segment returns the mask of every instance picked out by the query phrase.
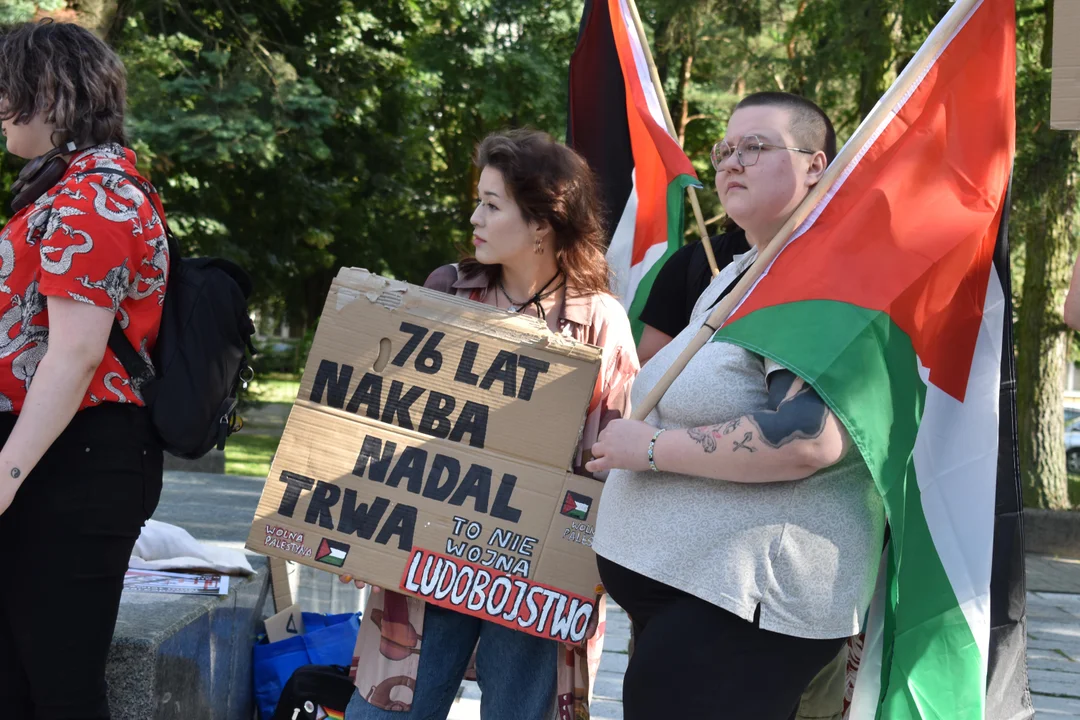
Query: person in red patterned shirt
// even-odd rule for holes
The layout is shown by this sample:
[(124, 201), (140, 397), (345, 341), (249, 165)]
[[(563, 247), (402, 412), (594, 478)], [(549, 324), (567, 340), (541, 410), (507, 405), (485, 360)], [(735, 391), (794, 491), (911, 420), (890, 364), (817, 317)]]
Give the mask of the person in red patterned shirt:
[[(9, 153), (30, 160), (13, 188), (12, 217), (0, 233), (0, 559), (5, 570), (0, 600), (0, 715), (16, 718), (109, 718), (104, 668), (131, 549), (161, 492), (162, 452), (153, 435), (139, 387), (107, 346), (115, 322), (148, 362), (159, 330), (170, 263), (160, 201), (138, 173), (123, 130), (126, 86), (124, 67), (114, 51), (88, 31), (72, 24), (45, 22), (12, 27), (0, 36), (0, 120)], [(130, 181), (102, 169), (120, 170), (138, 178), (152, 200)], [(76, 622), (62, 622), (78, 603)]]

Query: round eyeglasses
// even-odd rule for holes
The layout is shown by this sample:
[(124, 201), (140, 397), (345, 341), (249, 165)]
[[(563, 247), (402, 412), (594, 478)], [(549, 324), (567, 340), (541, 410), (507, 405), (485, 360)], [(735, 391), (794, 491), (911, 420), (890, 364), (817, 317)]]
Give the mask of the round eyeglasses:
[(711, 159), (714, 169), (719, 172), (723, 163), (735, 152), (740, 165), (745, 168), (756, 164), (763, 150), (785, 150), (807, 154), (813, 154), (818, 151), (803, 148), (789, 147), (765, 143), (757, 135), (747, 135), (740, 140), (736, 147), (732, 147), (726, 140), (721, 140), (714, 145), (711, 152)]

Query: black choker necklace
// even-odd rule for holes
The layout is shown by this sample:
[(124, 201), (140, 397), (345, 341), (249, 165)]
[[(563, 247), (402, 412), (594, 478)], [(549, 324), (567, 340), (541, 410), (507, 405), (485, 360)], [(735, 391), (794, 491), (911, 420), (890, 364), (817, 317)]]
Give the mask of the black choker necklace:
[(540, 290), (527, 300), (519, 302), (510, 297), (505, 288), (500, 277), (497, 284), (499, 289), (511, 304), (507, 309), (511, 312), (520, 312), (530, 305), (535, 306), (540, 319), (546, 320), (546, 315), (540, 301), (549, 297), (558, 291), (565, 284), (562, 280), (551, 289), (547, 290), (552, 283), (561, 278), (561, 273), (557, 273)]

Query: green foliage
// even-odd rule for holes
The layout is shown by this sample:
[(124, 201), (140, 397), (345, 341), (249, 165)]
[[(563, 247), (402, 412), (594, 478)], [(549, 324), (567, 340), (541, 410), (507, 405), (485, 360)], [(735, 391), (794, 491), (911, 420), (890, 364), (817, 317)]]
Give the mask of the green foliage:
[[(172, 225), (189, 252), (230, 257), (252, 271), (261, 316), (299, 329), (304, 340), (260, 359), (260, 369), (299, 370), (335, 269), (351, 265), (419, 283), (437, 265), (453, 260), (468, 237), (477, 177), (471, 158), (476, 144), (488, 132), (525, 124), (563, 136), (566, 123), (566, 78), (584, 0), (91, 0), (0, 0), (0, 24), (26, 20), (39, 13), (79, 14), (117, 48), (128, 67), (130, 128), (142, 169), (161, 188)], [(706, 188), (714, 176), (707, 157), (739, 98), (756, 90), (796, 91), (819, 102), (834, 120), (842, 143), (853, 131), (952, 4), (944, 0), (637, 0), (677, 131)], [(1078, 154), (1076, 136), (1048, 130), (1049, 49), (1044, 40), (1049, 4), (1041, 0), (1018, 0), (1017, 148), (1012, 215), (1014, 294), (1047, 286), (1028, 305), (1026, 344), (1049, 348), (1062, 331), (1055, 304), (1067, 280), (1059, 266), (1076, 251)], [(698, 195), (714, 233), (723, 213), (709, 188)], [(0, 189), (8, 186), (23, 161), (0, 156)], [(1050, 395), (1036, 393), (1030, 403), (1045, 404)], [(1053, 413), (1031, 412), (1036, 425)], [(9, 198), (0, 190), (0, 221)]]
[(250, 364), (256, 377), (261, 377), (273, 373), (299, 374), (303, 371), (310, 346), (303, 346), (298, 340), (287, 340), (276, 338), (271, 338), (259, 344), (258, 351)]
[(561, 135), (565, 126), (565, 79), (580, 7), (569, 0), (440, 0), (436, 3), (402, 0), (373, 4), (341, 0), (238, 0), (227, 5), (214, 0), (135, 0), (116, 42), (131, 75), (131, 127), (142, 164), (164, 193), (172, 225), (190, 252), (231, 257), (253, 272), (260, 307), (300, 328), (310, 327), (319, 314), (331, 278), (339, 266), (359, 266), (420, 283), (435, 266), (454, 259), (467, 237), (476, 177), (470, 160), (476, 142), (491, 131), (526, 123)]
[(4, 25), (27, 21), (33, 18), (38, 11), (51, 12), (64, 8), (66, 4), (65, 0), (1, 0), (0, 5), (0, 25)]

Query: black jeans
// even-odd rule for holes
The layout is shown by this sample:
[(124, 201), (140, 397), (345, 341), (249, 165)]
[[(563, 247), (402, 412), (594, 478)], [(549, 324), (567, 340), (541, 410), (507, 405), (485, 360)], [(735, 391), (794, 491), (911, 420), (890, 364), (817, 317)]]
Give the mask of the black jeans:
[(607, 592), (630, 616), (634, 631), (634, 650), (623, 682), (624, 720), (655, 720), (659, 718), (691, 718), (698, 720), (786, 720), (794, 715), (803, 691), (820, 670), (834, 659), (847, 638), (816, 640), (800, 638), (760, 629), (756, 620), (751, 623), (717, 606), (632, 571), (598, 556), (600, 575)]
[[(143, 524), (155, 509), (161, 492), (162, 453), (153, 440), (144, 408), (109, 403), (79, 412), (25, 480), (9, 509), (0, 516), (0, 554), (4, 576), (0, 589), (0, 717), (16, 720), (109, 719), (104, 671), (130, 554)], [(12, 414), (0, 414), (0, 442), (6, 441), (16, 419)]]

